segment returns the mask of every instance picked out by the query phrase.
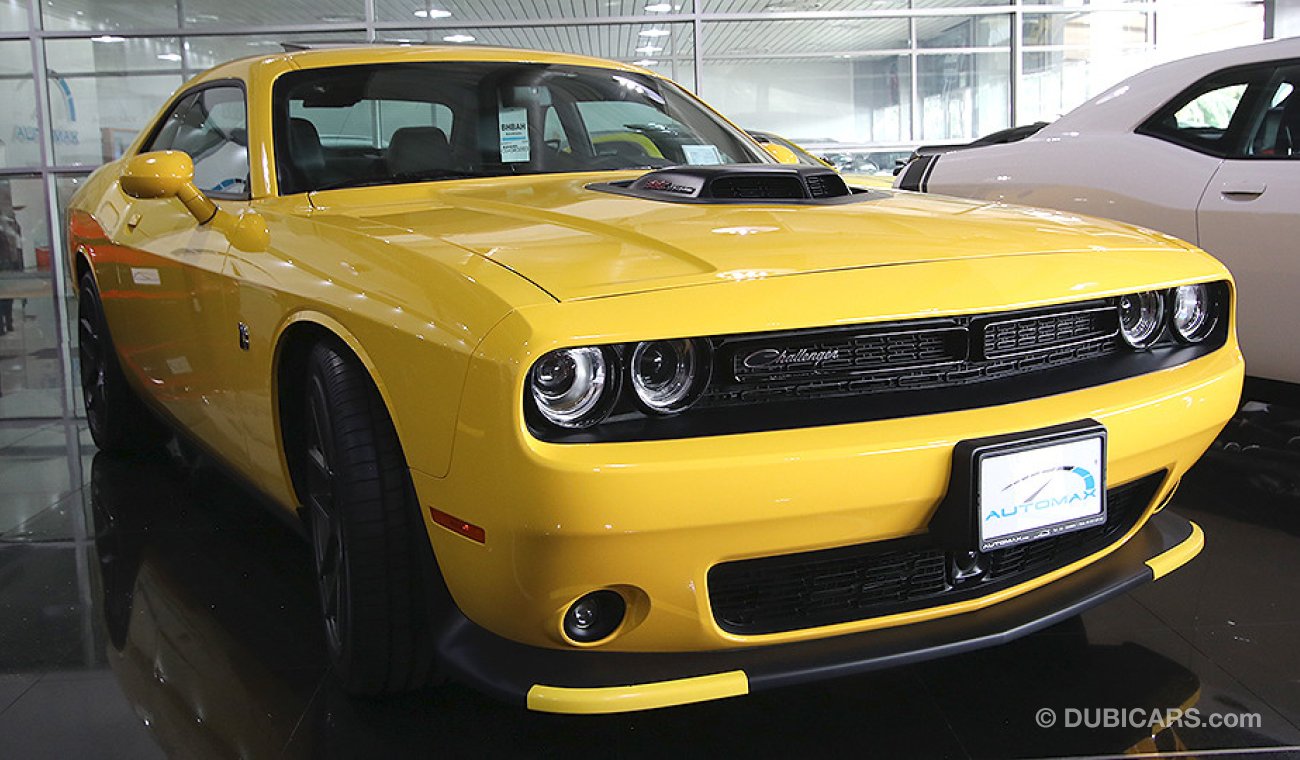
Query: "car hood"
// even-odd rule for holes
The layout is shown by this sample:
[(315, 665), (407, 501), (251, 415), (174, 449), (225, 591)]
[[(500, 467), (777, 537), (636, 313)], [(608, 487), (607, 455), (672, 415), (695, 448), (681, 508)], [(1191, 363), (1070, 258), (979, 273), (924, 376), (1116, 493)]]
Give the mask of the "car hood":
[(613, 194), (589, 188), (592, 183), (619, 179), (606, 174), (499, 178), (314, 193), (314, 218), (348, 227), (362, 233), (413, 246), (439, 241), (476, 253), (518, 273), (559, 300), (586, 299), (733, 280), (960, 259), (1100, 250), (1168, 248), (1179, 245), (1171, 238), (1124, 225), (1058, 212), (891, 191), (874, 191), (860, 202), (832, 205), (676, 203)]

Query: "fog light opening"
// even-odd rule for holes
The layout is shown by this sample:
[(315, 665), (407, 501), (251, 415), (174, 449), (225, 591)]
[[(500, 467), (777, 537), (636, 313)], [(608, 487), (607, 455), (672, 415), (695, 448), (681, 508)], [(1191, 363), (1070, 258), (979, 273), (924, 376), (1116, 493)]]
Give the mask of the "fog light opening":
[(953, 552), (948, 555), (949, 565), (949, 583), (954, 586), (959, 586), (982, 579), (987, 570), (983, 555), (977, 552)]
[(563, 618), (563, 630), (566, 637), (577, 643), (586, 644), (597, 642), (609, 637), (619, 628), (625, 618), (627, 607), (626, 603), (619, 593), (607, 589), (589, 593), (580, 598), (569, 607)]

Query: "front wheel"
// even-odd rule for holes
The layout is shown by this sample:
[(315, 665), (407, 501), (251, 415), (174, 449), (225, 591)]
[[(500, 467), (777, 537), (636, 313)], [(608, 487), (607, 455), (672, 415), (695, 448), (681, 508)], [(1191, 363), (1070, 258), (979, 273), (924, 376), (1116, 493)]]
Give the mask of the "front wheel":
[(439, 579), (407, 465), (394, 428), (376, 388), (360, 362), (342, 345), (331, 341), (316, 345), (309, 353), (306, 370), (303, 449), (299, 459), (300, 489), (307, 510), (327, 640), (334, 669), (349, 694), (382, 695), (412, 690), (430, 683), (435, 672), (434, 637)]

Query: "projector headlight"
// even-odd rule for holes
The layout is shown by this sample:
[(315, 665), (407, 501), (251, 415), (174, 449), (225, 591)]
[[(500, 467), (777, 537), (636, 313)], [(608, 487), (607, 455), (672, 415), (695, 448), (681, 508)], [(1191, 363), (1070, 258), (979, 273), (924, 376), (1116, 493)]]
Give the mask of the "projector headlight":
[(554, 424), (568, 428), (582, 428), (598, 423), (607, 416), (617, 395), (617, 373), (613, 353), (593, 346), (553, 350), (542, 356), (533, 366), (529, 380), (532, 397), (540, 414)]
[(708, 379), (709, 370), (708, 345), (702, 341), (679, 339), (641, 342), (633, 350), (630, 365), (631, 383), (638, 399), (650, 411), (661, 414), (669, 414), (683, 410), (694, 402)]
[(1161, 294), (1153, 291), (1124, 295), (1119, 298), (1120, 331), (1123, 338), (1131, 347), (1139, 349), (1148, 347), (1158, 338), (1164, 325), (1165, 302)]
[(1206, 339), (1214, 329), (1218, 320), (1217, 306), (1208, 286), (1203, 284), (1180, 286), (1171, 291), (1170, 322), (1177, 340), (1187, 343), (1197, 343)]

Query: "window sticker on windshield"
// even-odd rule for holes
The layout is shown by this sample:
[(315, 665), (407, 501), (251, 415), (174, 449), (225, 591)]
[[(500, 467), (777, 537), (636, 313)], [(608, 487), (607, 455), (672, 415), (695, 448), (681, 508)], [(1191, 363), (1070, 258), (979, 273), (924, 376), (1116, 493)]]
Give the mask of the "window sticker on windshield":
[(525, 108), (501, 108), (499, 112), (499, 136), (501, 161), (504, 163), (528, 161), (530, 157), (530, 147), (528, 131), (528, 116)]
[(717, 147), (711, 144), (689, 145), (681, 145), (686, 163), (692, 165), (715, 165), (723, 163), (722, 157)]

